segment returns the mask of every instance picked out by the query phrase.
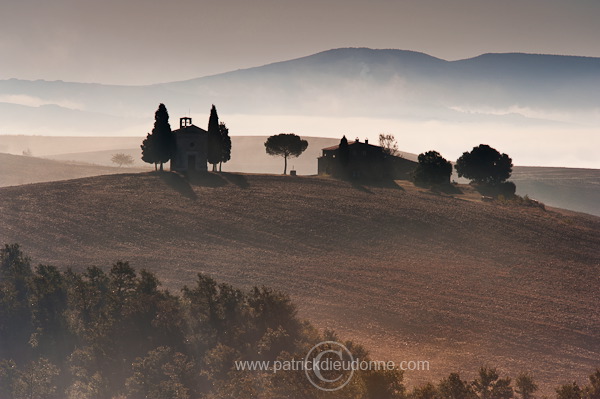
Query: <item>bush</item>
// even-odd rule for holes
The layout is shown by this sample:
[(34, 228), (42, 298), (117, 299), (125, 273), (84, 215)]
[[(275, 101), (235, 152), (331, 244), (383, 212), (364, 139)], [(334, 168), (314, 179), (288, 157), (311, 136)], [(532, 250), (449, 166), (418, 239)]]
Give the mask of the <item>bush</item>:
[(414, 182), (417, 184), (427, 186), (431, 185), (448, 184), (450, 183), (450, 177), (452, 173), (452, 166), (450, 162), (445, 159), (436, 151), (429, 151), (418, 156), (418, 165), (414, 173)]
[(470, 179), (474, 182), (494, 185), (502, 182), (508, 179), (512, 172), (512, 159), (506, 154), (500, 154), (496, 149), (481, 143), (478, 147), (474, 147), (471, 152), (465, 152), (457, 161), (455, 167), (459, 176)]

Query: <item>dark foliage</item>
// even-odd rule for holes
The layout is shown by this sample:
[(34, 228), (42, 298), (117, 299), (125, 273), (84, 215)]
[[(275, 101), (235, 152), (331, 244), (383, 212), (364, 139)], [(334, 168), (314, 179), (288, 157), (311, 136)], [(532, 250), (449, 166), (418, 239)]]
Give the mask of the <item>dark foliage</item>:
[(225, 163), (231, 159), (231, 154), (232, 144), (231, 139), (229, 135), (229, 130), (224, 122), (219, 122), (219, 130), (221, 138), (221, 161), (219, 164), (219, 172), (221, 172), (222, 163)]
[(339, 161), (342, 167), (343, 168), (348, 167), (347, 166), (349, 162), (349, 156), (350, 156), (349, 152), (348, 141), (346, 137), (345, 138), (345, 134), (340, 141), (338, 154), (339, 154)]
[(161, 103), (155, 113), (155, 120), (154, 127), (151, 134), (149, 133), (141, 145), (142, 153), (142, 160), (147, 163), (158, 164), (160, 165), (160, 170), (163, 171), (163, 164), (170, 160), (174, 149), (174, 137), (169, 122), (169, 116), (165, 105)]
[[(310, 348), (317, 343), (328, 340), (342, 342), (332, 331), (318, 332), (307, 323), (298, 319), (295, 306), (285, 294), (263, 287), (244, 292), (200, 274), (192, 287), (183, 287), (181, 297), (160, 288), (160, 281), (151, 273), (142, 269), (139, 273), (126, 262), (116, 262), (108, 272), (92, 266), (82, 274), (41, 265), (32, 270), (28, 259), (17, 245), (6, 245), (0, 252), (0, 395), (3, 399), (30, 398), (48, 399), (71, 398), (94, 399), (129, 398), (172, 399), (261, 397), (270, 398), (315, 398), (398, 399), (414, 398), (459, 399), (501, 399), (514, 397), (510, 377), (500, 378), (495, 369), (482, 367), (477, 378), (468, 384), (454, 373), (436, 385), (428, 383), (408, 394), (402, 382), (404, 374), (398, 370), (358, 370), (349, 385), (334, 393), (317, 390), (308, 381), (302, 370), (274, 373), (270, 370), (237, 370), (235, 363), (251, 360), (302, 360)], [(590, 385), (581, 388), (575, 383), (557, 388), (558, 399), (582, 398), (598, 399), (600, 394), (600, 369), (590, 376)], [(521, 375), (516, 381), (516, 392), (523, 398), (531, 398), (537, 387), (529, 375)], [(366, 348), (346, 340), (345, 345), (356, 359), (369, 360)]]
[(217, 163), (218, 164), (222, 161), (223, 153), (222, 137), (219, 124), (219, 120), (217, 112), (215, 105), (212, 106), (209, 119), (208, 128), (208, 146), (207, 159), (209, 163), (213, 165), (213, 171), (216, 172)]
[(308, 146), (308, 142), (295, 134), (291, 133), (281, 133), (281, 134), (270, 136), (264, 144), (266, 149), (267, 154), (275, 156), (284, 156), (284, 176), (287, 172), (287, 161), (289, 157), (298, 157), (305, 151)]
[(496, 185), (505, 181), (511, 176), (513, 164), (511, 158), (506, 154), (501, 154), (496, 150), (485, 144), (481, 144), (477, 147), (474, 147), (471, 152), (465, 152), (457, 161), (455, 167), (459, 176), (467, 178), (477, 183)]
[(515, 197), (516, 189), (516, 185), (510, 181), (499, 183), (486, 183), (474, 184), (477, 191), (483, 195), (487, 196), (496, 197), (502, 196), (506, 199), (511, 199)]
[(414, 173), (414, 180), (416, 184), (427, 186), (443, 184), (450, 184), (450, 177), (452, 173), (452, 166), (450, 162), (445, 159), (436, 151), (429, 151), (418, 156), (418, 165)]

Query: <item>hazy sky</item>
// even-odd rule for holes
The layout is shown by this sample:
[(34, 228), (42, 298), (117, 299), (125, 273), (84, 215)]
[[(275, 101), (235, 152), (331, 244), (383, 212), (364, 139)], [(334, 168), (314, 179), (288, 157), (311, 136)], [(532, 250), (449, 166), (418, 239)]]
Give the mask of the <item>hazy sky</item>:
[(528, 52), (593, 56), (600, 57), (600, 0), (361, 0), (161, 0), (0, 0), (0, 79), (12, 78), (78, 81), (127, 84), (141, 84), (188, 79), (308, 55), (331, 48), (346, 47), (394, 48), (420, 51), (449, 60), (471, 57), (486, 52)]

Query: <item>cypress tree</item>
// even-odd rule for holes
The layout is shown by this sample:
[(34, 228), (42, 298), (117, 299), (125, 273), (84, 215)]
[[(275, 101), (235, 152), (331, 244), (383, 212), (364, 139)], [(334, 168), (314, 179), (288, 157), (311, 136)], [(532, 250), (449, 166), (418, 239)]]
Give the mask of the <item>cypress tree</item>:
[(222, 141), (220, 132), (218, 116), (216, 108), (213, 103), (211, 110), (208, 127), (208, 150), (207, 159), (209, 163), (213, 165), (213, 172), (216, 172), (216, 166), (221, 162), (222, 158)]
[(160, 170), (163, 171), (163, 163), (168, 162), (171, 158), (173, 152), (174, 142), (174, 137), (169, 122), (169, 116), (165, 105), (161, 103), (155, 113), (155, 118), (154, 127), (151, 134), (150, 132), (141, 144), (142, 154), (142, 160), (145, 162), (155, 164), (155, 170), (157, 164), (160, 164)]
[(155, 148), (156, 148), (154, 137), (149, 133), (148, 133), (141, 146), (140, 146), (142, 151), (142, 155), (141, 159), (147, 163), (154, 164), (156, 171), (157, 167), (157, 159), (156, 152)]
[(340, 141), (340, 143), (338, 147), (338, 154), (341, 165), (344, 168), (348, 165), (349, 161), (349, 151), (347, 137), (346, 139), (345, 134)]
[(155, 114), (155, 120), (154, 127), (151, 134), (155, 137), (156, 149), (156, 159), (157, 163), (160, 163), (160, 171), (163, 171), (163, 163), (168, 162), (171, 158), (173, 140), (173, 136), (169, 122), (169, 116), (165, 105), (161, 103)]
[(230, 136), (229, 135), (229, 130), (224, 122), (219, 122), (219, 130), (221, 138), (221, 160), (219, 164), (219, 172), (221, 172), (221, 168), (222, 164), (230, 160), (231, 158), (231, 149), (232, 145)]

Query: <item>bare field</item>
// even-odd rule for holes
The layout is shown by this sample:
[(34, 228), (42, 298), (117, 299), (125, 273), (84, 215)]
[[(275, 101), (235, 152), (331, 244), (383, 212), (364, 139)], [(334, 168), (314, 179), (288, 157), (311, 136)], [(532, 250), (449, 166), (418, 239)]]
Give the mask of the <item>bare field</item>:
[(54, 181), (118, 173), (146, 171), (152, 169), (149, 165), (143, 168), (133, 168), (95, 165), (90, 163), (57, 161), (27, 156), (15, 155), (0, 153), (0, 187), (21, 185), (34, 183)]
[(19, 242), (34, 261), (79, 269), (93, 265), (108, 267), (116, 260), (129, 260), (134, 267), (154, 270), (172, 291), (192, 282), (199, 271), (239, 286), (267, 285), (290, 293), (304, 318), (365, 344), (381, 360), (429, 360), (430, 372), (406, 372), (410, 384), (437, 379), (457, 370), (469, 377), (484, 363), (512, 375), (531, 370), (548, 395), (556, 384), (583, 379), (600, 363), (600, 217), (484, 203), (466, 186), (460, 195), (437, 195), (403, 182), (387, 187), (363, 186), (324, 178), (234, 174), (211, 174), (190, 184), (179, 175), (146, 173), (105, 176), (0, 189), (0, 237), (3, 243)]

